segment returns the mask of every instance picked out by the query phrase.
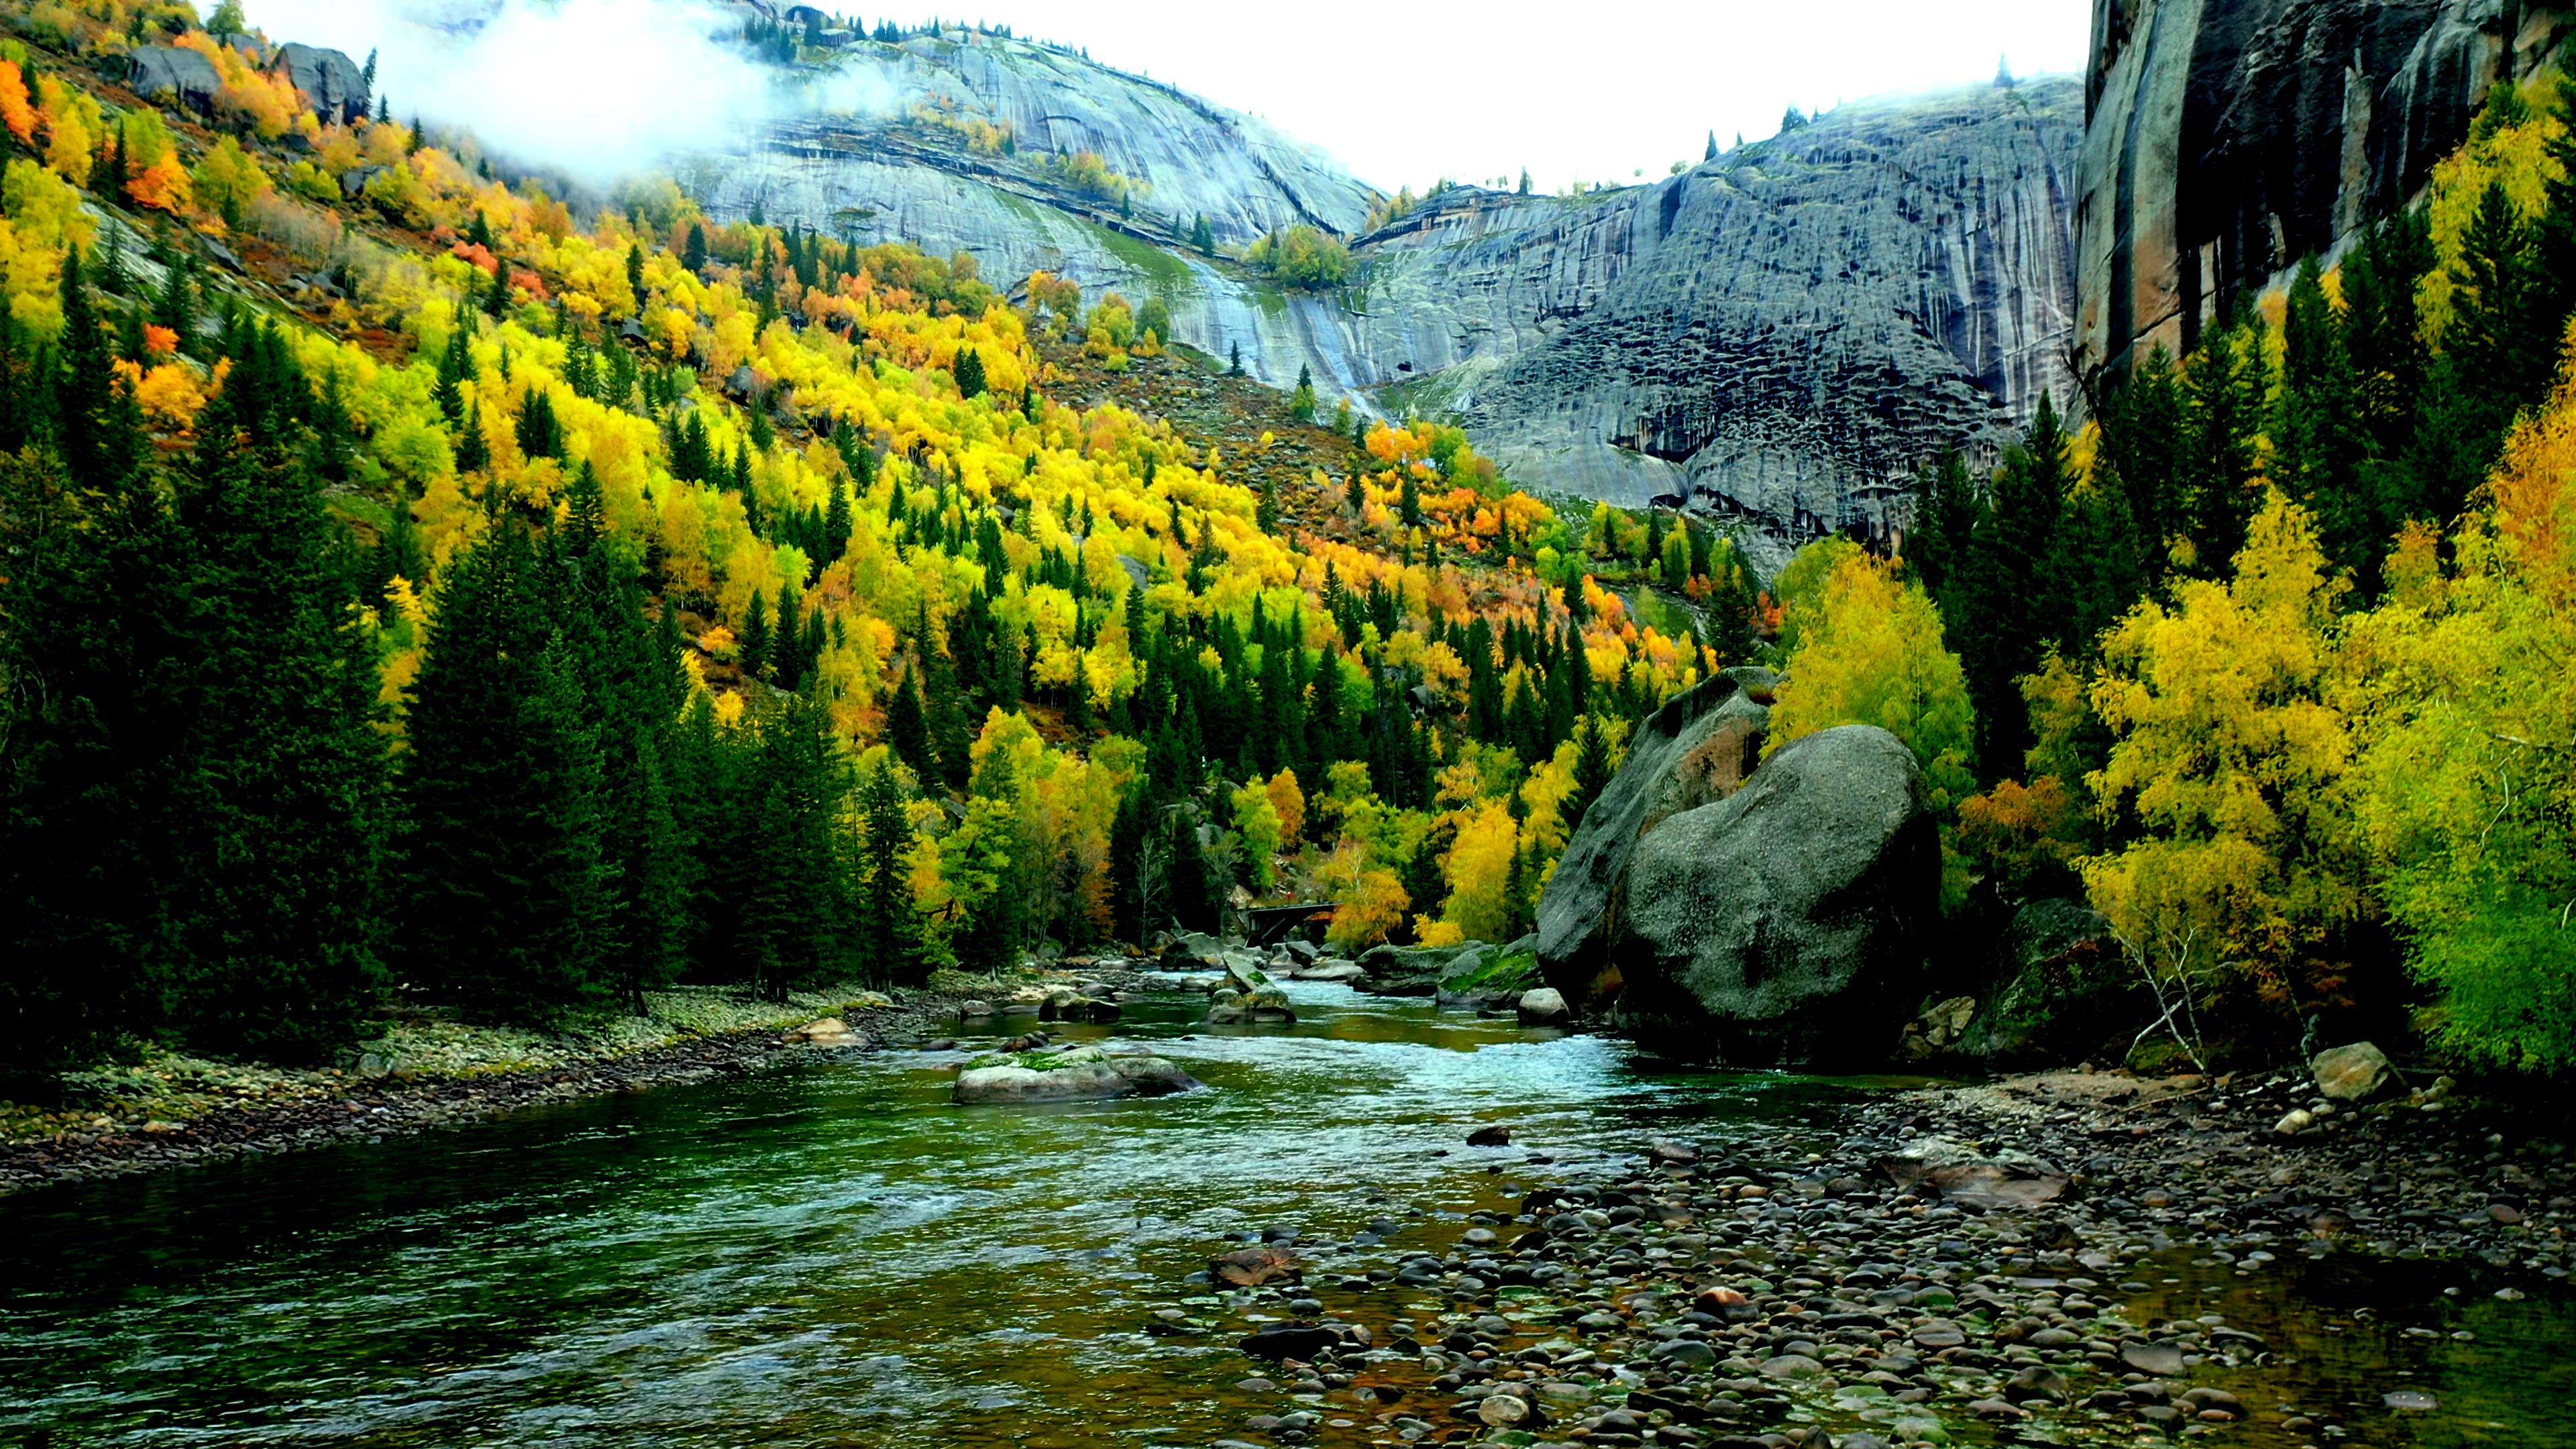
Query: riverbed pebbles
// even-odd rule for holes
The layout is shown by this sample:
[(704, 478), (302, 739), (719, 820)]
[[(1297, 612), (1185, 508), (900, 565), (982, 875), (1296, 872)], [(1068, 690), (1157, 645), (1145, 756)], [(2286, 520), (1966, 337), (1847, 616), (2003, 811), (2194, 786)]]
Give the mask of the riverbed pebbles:
[[(1231, 1314), (1271, 1353), (1301, 1327), (1312, 1356), (1276, 1358), (1268, 1378), (1291, 1384), (1289, 1412), (1259, 1414), (1245, 1428), (1273, 1443), (1699, 1444), (1716, 1449), (1871, 1449), (1952, 1442), (2166, 1443), (2270, 1425), (2260, 1443), (2335, 1443), (2347, 1431), (2324, 1412), (2244, 1397), (2271, 1346), (2214, 1314), (2169, 1322), (2142, 1307), (2160, 1262), (2182, 1250), (2210, 1270), (2254, 1275), (2290, 1252), (2470, 1257), (2524, 1273), (2564, 1274), (2556, 1228), (2570, 1205), (2562, 1148), (2540, 1139), (2507, 1153), (2502, 1137), (2407, 1102), (2336, 1115), (2285, 1145), (2276, 1126), (2305, 1078), (2278, 1077), (2149, 1083), (2101, 1074), (2057, 1074), (1980, 1088), (1891, 1093), (1806, 1136), (1720, 1143), (1657, 1141), (1630, 1158), (1565, 1160), (1558, 1181), (1472, 1215), (1426, 1208), (1405, 1230), (1383, 1213), (1346, 1243), (1300, 1239), (1310, 1269), (1302, 1289), (1184, 1298), (1197, 1331), (1218, 1335)], [(1929, 1138), (2028, 1173), (2062, 1171), (2064, 1192), (2031, 1202), (1969, 1171), (1952, 1192), (1890, 1164)], [(2386, 1407), (2424, 1413), (2432, 1396), (2400, 1390)]]

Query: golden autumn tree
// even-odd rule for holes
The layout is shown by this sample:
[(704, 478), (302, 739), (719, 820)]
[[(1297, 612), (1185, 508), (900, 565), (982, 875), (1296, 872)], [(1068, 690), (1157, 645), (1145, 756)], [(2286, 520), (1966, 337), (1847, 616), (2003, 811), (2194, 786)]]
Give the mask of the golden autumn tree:
[(2309, 515), (2274, 491), (2255, 521), (2229, 582), (2191, 581), (2178, 585), (2172, 604), (2142, 603), (2106, 636), (2092, 703), (2115, 737), (2107, 764), (2087, 782), (2105, 807), (2133, 815), (2140, 833), (2124, 847), (2079, 862), (2089, 895), (2160, 999), (2159, 1025), (2197, 1062), (2205, 1052), (2199, 1016), (2218, 997), (2250, 988), (2279, 1004), (2302, 1008), (2317, 961), (2367, 908), (2348, 777), (2355, 749), (2347, 720), (2325, 696), (2338, 648), (2336, 605), (2344, 585), (2330, 576)]
[(1939, 611), (1918, 585), (1900, 581), (1890, 567), (1846, 545), (1814, 589), (1792, 597), (1791, 624), (1796, 642), (1784, 663), (1784, 679), (1771, 718), (1766, 754), (1802, 736), (1847, 723), (1884, 728), (1908, 746), (1925, 771), (1935, 811), (1948, 816), (1974, 787), (1968, 764), (1973, 746), (1974, 722), (1959, 658), (1944, 647)]
[(2576, 587), (2576, 366), (2570, 366), (2546, 406), (2517, 425), (2483, 503), (2457, 535), (2454, 575), (2393, 566), (2391, 573), (2415, 582), (2354, 624), (2343, 693), (2367, 741), (2357, 765), (2359, 819), (2384, 874), (2381, 892), (2408, 940), (2413, 971), (2441, 992), (2436, 1033), (2444, 1045), (2470, 1060), (2514, 1070), (2560, 1070), (2576, 1059), (2576, 937), (2568, 903), (2576, 898)]

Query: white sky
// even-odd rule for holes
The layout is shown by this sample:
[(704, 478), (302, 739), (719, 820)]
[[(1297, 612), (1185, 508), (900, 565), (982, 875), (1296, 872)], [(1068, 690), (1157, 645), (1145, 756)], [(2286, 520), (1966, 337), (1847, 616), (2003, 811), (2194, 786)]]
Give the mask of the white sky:
[[(902, 0), (923, 13), (884, 12), (916, 24), (928, 17), (1009, 24), (1018, 35), (1088, 47), (1093, 60), (1158, 78), (1270, 121), (1296, 138), (1324, 147), (1362, 179), (1385, 188), (1516, 175), (1526, 165), (1543, 191), (1577, 180), (1627, 182), (1636, 167), (1658, 177), (1676, 160), (1699, 162), (1710, 130), (1722, 146), (1772, 135), (1789, 105), (1812, 112), (1848, 99), (1991, 80), (2002, 56), (2018, 75), (2081, 72), (2089, 40), (2089, 7), (2080, 0), (1624, 0), (1596, 6), (1407, 0)], [(813, 0), (822, 8), (879, 20), (866, 0)]]
[[(1099, 63), (1146, 74), (1267, 120), (1381, 188), (1513, 178), (1526, 166), (1540, 189), (1661, 176), (1675, 160), (1697, 163), (1712, 130), (1722, 146), (1772, 135), (1789, 105), (1811, 112), (1862, 97), (1990, 81), (2001, 56), (2019, 76), (2080, 71), (2088, 42), (2089, 8), (2080, 0), (1632, 0), (1590, 7), (1491, 0), (813, 0), (826, 11), (917, 26), (931, 18), (1008, 24), (1017, 35), (1085, 47)], [(739, 13), (673, 0), (245, 0), (249, 18), (275, 37), (341, 47), (357, 58), (383, 44), (381, 85), (399, 113), (466, 123), (518, 155), (596, 177), (630, 173), (760, 111), (767, 80), (733, 52), (708, 52), (699, 38), (737, 24)], [(416, 24), (470, 15), (491, 19), (470, 41), (453, 42)]]

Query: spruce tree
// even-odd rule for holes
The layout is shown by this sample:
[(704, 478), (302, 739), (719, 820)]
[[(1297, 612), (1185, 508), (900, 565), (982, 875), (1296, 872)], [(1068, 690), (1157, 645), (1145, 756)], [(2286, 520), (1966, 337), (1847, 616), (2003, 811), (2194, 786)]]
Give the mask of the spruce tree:
[(2037, 666), (2044, 647), (2065, 626), (2065, 581), (2056, 542), (2067, 486), (2066, 442), (2052, 404), (2044, 396), (2034, 425), (2022, 443), (2009, 451), (1995, 481), (1990, 509), (1979, 526), (1964, 583), (1966, 599), (1956, 640), (1980, 727), (1980, 758), (1988, 780), (2015, 773), (2028, 743), (2027, 713), (2020, 700), (2018, 678)]
[(575, 659), (554, 627), (536, 545), (525, 529), (505, 520), (450, 564), (406, 714), (410, 749), (403, 771), (405, 921), (396, 938), (414, 984), (449, 995), (477, 1018), (541, 1024), (597, 1012), (614, 999), (615, 979), (607, 961), (613, 867), (603, 848), (600, 753)]
[(914, 836), (901, 790), (891, 770), (882, 768), (869, 772), (859, 790), (861, 844), (856, 873), (856, 957), (861, 970), (869, 980), (884, 985), (917, 985), (927, 974), (928, 963), (909, 878), (909, 854)]
[(273, 420), (249, 417), (225, 394), (198, 419), (196, 447), (178, 496), (178, 522), (190, 557), (188, 721), (178, 799), (185, 872), (179, 881), (182, 977), (174, 994), (174, 1023), (198, 1049), (278, 1061), (319, 1062), (356, 1037), (380, 990), (383, 851), (389, 801), (373, 639), (356, 622), (349, 590), (331, 558), (332, 530), (316, 484), (281, 439)]
[(0, 1077), (26, 1078), (88, 1061), (122, 1034), (153, 1029), (184, 937), (166, 889), (178, 876), (179, 745), (190, 731), (187, 689), (192, 673), (185, 569), (156, 482), (139, 466), (145, 450), (137, 414), (112, 375), (75, 252), (64, 261), (62, 338), (52, 433), (59, 466), (39, 453), (0, 458), (0, 537), (9, 565), (0, 571), (0, 670), (0, 852)]

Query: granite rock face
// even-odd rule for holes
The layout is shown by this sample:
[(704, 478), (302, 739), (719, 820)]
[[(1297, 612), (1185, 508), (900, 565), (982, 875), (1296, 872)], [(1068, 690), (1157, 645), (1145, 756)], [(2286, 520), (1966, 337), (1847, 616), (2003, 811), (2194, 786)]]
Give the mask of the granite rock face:
[[(1306, 368), (1326, 401), (1348, 396), (1365, 412), (1454, 415), (1525, 484), (1639, 505), (1658, 498), (1745, 520), (1747, 542), (1768, 561), (1824, 529), (1902, 522), (1913, 468), (1944, 446), (1990, 451), (2031, 415), (2044, 390), (2065, 401), (2075, 292), (2069, 209), (2080, 130), (2081, 87), (2066, 79), (1851, 106), (1663, 181), (1566, 199), (1454, 188), (1365, 236), (1376, 192), (1262, 122), (1047, 45), (956, 31), (894, 43), (856, 42), (798, 77), (779, 120), (742, 148), (683, 168), (682, 181), (714, 216), (802, 223), (834, 236), (974, 255), (986, 280), (1007, 288), (1035, 269), (1168, 305), (1176, 340), (1220, 357), (1238, 348), (1250, 376), (1285, 388)], [(1224, 258), (1256, 237), (1305, 222), (1350, 239), (1363, 281), (1340, 294), (1287, 293)], [(1058, 150), (1096, 153), (1110, 171), (1146, 183), (1124, 206), (1050, 161)], [(1220, 257), (1187, 246), (1192, 220), (1206, 214)], [(1009, 124), (1007, 152), (973, 128)]]
[(2067, 348), (2075, 302), (2069, 209), (2080, 123), (2077, 85), (2060, 80), (1845, 106), (1803, 127), (1654, 184), (1571, 200), (1455, 190), (1361, 242), (1370, 272), (1354, 353), (1372, 359), (1397, 400), (1456, 415), (1518, 478), (1634, 506), (1660, 499), (1746, 520), (1783, 546), (1844, 525), (1903, 523), (1913, 468), (1947, 445), (1990, 451), (2033, 415), (2043, 391), (2068, 400)]
[(2152, 346), (2183, 353), (2241, 291), (2275, 281), (2310, 253), (2329, 257), (2364, 225), (2399, 209), (2423, 186), (2433, 164), (2462, 141), (2491, 83), (2532, 73), (2576, 25), (2568, 8), (2506, 0), (2095, 0), (2076, 229), (2082, 366), (2115, 374)]
[(211, 114), (221, 92), (222, 80), (213, 63), (197, 51), (176, 47), (139, 46), (131, 55), (128, 86), (139, 96), (149, 99), (166, 99), (202, 115)]
[(275, 62), (307, 102), (321, 117), (346, 123), (364, 117), (370, 104), (369, 90), (361, 67), (339, 50), (288, 42), (277, 49)]

